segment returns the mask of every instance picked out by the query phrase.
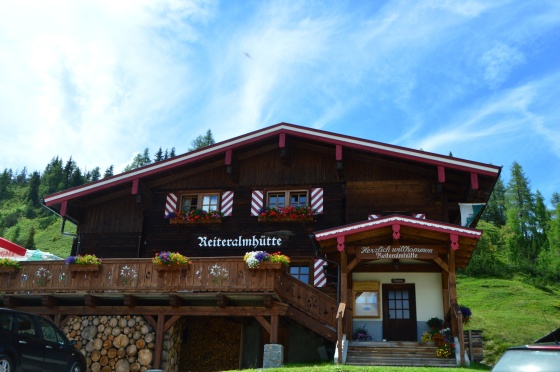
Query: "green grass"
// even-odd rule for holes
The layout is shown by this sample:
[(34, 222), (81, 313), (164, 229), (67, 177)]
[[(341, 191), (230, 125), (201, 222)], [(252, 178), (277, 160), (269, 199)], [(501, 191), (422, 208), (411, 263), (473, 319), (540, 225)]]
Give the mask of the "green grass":
[(483, 330), (485, 362), (492, 365), (507, 347), (531, 343), (560, 327), (560, 286), (540, 288), (515, 280), (489, 279), (479, 279), (463, 277), (459, 277), (457, 281), (458, 296), (461, 304), (470, 307), (473, 313), (473, 318), (465, 329)]

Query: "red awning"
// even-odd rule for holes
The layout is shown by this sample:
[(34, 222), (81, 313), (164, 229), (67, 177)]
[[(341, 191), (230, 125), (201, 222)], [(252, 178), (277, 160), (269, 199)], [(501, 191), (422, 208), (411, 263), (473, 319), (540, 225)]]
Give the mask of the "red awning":
[(24, 248), (1, 237), (0, 238), (0, 257), (26, 256), (25, 255), (27, 250)]

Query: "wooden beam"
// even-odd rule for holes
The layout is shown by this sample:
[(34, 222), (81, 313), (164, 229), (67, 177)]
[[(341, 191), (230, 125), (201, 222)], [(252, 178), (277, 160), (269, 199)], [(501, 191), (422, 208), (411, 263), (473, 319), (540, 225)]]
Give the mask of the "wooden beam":
[(147, 322), (152, 326), (152, 328), (156, 329), (157, 327), (157, 322), (152, 315), (145, 315), (144, 317)]
[(440, 266), (443, 270), (447, 272), (449, 271), (449, 267), (448, 266), (440, 257), (436, 257), (435, 259), (434, 257), (434, 262)]
[(164, 327), (164, 332), (167, 332), (168, 329), (172, 327), (171, 326), (180, 319), (181, 319), (181, 316), (172, 316), (165, 322)]
[(162, 356), (163, 352), (163, 345), (165, 330), (164, 332), (165, 316), (163, 315), (158, 315), (157, 320), (156, 331), (155, 348), (153, 356), (154, 356), (153, 361), (153, 366), (155, 369), (159, 369), (161, 365)]
[(179, 296), (174, 294), (170, 294), (169, 296), (169, 300), (170, 306), (174, 307), (178, 307), (182, 306), (183, 302), (183, 299)]
[(84, 304), (89, 307), (95, 307), (100, 303), (100, 299), (94, 295), (86, 294), (84, 297)]
[(131, 193), (134, 195), (138, 194), (139, 184), (139, 179), (137, 178), (138, 179), (133, 179), (132, 184), (132, 189)]
[(69, 201), (65, 200), (61, 203), (60, 214), (61, 217), (65, 217), (66, 215), (67, 210), (68, 202)]
[(223, 294), (217, 294), (216, 296), (217, 304), (220, 308), (224, 308), (228, 306), (229, 305), (229, 301), (227, 297)]
[(263, 297), (263, 304), (265, 307), (266, 308), (271, 308), (273, 304), (273, 298), (272, 294), (265, 294)]
[(261, 325), (270, 335), (271, 332), (271, 326), (269, 322), (262, 316), (255, 316), (255, 318)]
[(275, 315), (271, 316), (271, 325), (270, 323), (271, 328), (270, 339), (270, 343), (274, 344), (278, 344), (279, 326), (279, 317), (278, 315)]
[(474, 173), (472, 173), (470, 174), (471, 182), (471, 188), (474, 190), (478, 190), (479, 188), (478, 174)]
[(56, 298), (51, 295), (44, 295), (41, 297), (42, 303), (42, 305), (48, 307), (54, 307), (58, 305), (58, 302)]
[(347, 266), (347, 268), (348, 272), (352, 272), (355, 267), (359, 265), (359, 264), (363, 261), (357, 258), (354, 258)]
[(126, 306), (133, 307), (137, 306), (138, 302), (138, 297), (130, 294), (124, 294), (123, 299), (125, 307)]
[[(134, 308), (134, 314), (143, 316), (147, 319), (155, 314), (190, 316), (227, 316), (250, 317), (259, 316), (286, 315), (288, 305), (274, 301), (271, 308), (248, 306), (231, 306), (223, 309), (216, 306), (183, 306), (176, 308), (169, 306), (138, 306)], [(124, 306), (96, 306), (95, 308), (87, 306), (73, 306), (60, 306), (53, 308), (49, 308), (33, 306), (18, 306), (18, 310), (34, 313), (49, 314), (54, 314), (58, 313), (70, 315), (97, 315), (101, 314), (130, 315), (131, 308)], [(152, 317), (153, 324), (151, 325), (155, 328), (155, 322)], [(4, 303), (6, 306), (6, 297), (4, 297)], [(13, 302), (19, 299), (12, 298)]]
[(441, 183), (445, 183), (445, 168), (442, 166), (438, 166), (438, 182)]

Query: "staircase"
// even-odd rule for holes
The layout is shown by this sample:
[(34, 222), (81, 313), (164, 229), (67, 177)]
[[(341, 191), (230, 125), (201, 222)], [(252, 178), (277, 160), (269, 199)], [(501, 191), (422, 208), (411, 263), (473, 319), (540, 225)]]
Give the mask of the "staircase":
[(404, 342), (397, 341), (389, 342), (367, 342), (349, 341), (348, 346), (348, 352), (345, 365), (358, 365), (363, 366), (367, 365), (378, 366), (419, 366), (442, 367), (457, 367), (455, 358), (444, 359), (436, 357), (436, 346), (432, 343)]

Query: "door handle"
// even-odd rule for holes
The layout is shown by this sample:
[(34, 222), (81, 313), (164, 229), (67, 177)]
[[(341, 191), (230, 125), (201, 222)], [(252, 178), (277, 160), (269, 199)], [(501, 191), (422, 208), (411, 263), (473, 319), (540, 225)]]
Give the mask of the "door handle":
[(24, 340), (19, 340), (18, 343), (22, 344), (26, 344), (28, 343)]
[(49, 349), (53, 349), (53, 347), (49, 345), (46, 345), (46, 348)]

